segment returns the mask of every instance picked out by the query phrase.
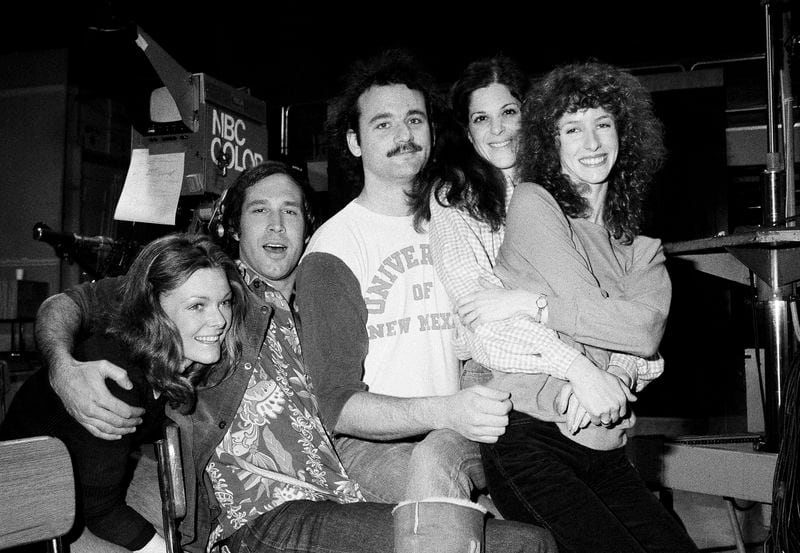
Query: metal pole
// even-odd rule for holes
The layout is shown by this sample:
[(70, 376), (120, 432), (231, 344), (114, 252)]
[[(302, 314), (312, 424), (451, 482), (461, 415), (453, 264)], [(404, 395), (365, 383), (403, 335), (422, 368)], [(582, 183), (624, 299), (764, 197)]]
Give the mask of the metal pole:
[(772, 2), (766, 0), (764, 4), (766, 55), (767, 85), (767, 109), (768, 153), (772, 153), (777, 151), (777, 144), (779, 135), (775, 118), (775, 98), (774, 87), (775, 79), (774, 58), (773, 25), (771, 9)]
[[(779, 450), (782, 434), (783, 381), (785, 373), (791, 365), (795, 344), (791, 330), (791, 321), (789, 315), (789, 301), (791, 297), (791, 285), (780, 286), (778, 278), (778, 250), (772, 249), (769, 258), (770, 275), (768, 281), (758, 281), (756, 308), (765, 329), (765, 451), (775, 452)], [(786, 201), (787, 197), (784, 164), (780, 145), (782, 137), (777, 124), (775, 94), (776, 71), (774, 62), (775, 52), (775, 40), (773, 36), (773, 2), (765, 1), (764, 8), (766, 37), (768, 136), (768, 151), (766, 155), (766, 167), (762, 175), (763, 195), (762, 222), (765, 227), (774, 227), (785, 223), (787, 211)]]
[(178, 533), (176, 519), (176, 508), (174, 500), (174, 490), (170, 479), (169, 468), (169, 453), (167, 439), (160, 439), (154, 443), (158, 464), (158, 469), (159, 485), (162, 503), (162, 515), (164, 539), (166, 543), (167, 553), (182, 553), (180, 538)]
[(779, 293), (774, 295), (771, 287), (759, 285), (759, 296), (765, 293), (773, 295), (773, 299), (759, 299), (758, 306), (761, 320), (765, 323), (765, 355), (764, 364), (765, 376), (764, 380), (765, 390), (765, 437), (763, 450), (769, 452), (778, 452), (783, 434), (782, 409), (785, 402), (784, 377), (790, 366), (796, 348), (789, 315), (789, 302), (781, 298)]
[(764, 226), (775, 226), (785, 219), (786, 208), (785, 204), (786, 190), (782, 156), (779, 147), (781, 137), (776, 118), (775, 85), (776, 78), (775, 61), (775, 53), (773, 31), (774, 23), (772, 17), (772, 2), (764, 2), (767, 81), (767, 132), (768, 150), (766, 154), (766, 167), (762, 174), (763, 193), (762, 210), (762, 221)]
[(790, 61), (792, 45), (790, 41), (793, 40), (791, 25), (791, 11), (787, 6), (782, 12), (782, 38), (781, 42), (782, 66), (780, 72), (780, 80), (781, 112), (783, 128), (784, 163), (785, 171), (786, 193), (786, 212), (787, 226), (795, 226), (794, 217), (796, 213), (795, 196), (795, 155), (793, 107), (794, 101), (791, 78), (791, 65)]

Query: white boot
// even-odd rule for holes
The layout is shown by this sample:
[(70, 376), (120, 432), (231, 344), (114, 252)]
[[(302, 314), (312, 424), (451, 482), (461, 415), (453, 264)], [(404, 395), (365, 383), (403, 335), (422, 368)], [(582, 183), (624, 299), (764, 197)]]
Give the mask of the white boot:
[(395, 553), (484, 553), (484, 519), (487, 509), (475, 503), (452, 498), (431, 498), (420, 501), (408, 501), (400, 503), (393, 509), (395, 540)]

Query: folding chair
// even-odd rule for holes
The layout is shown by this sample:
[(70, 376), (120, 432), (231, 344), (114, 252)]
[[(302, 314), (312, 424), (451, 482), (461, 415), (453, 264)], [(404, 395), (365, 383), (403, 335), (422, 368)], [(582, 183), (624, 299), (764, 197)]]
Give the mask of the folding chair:
[(75, 483), (71, 459), (65, 445), (57, 438), (45, 436), (0, 442), (0, 549), (48, 540), (48, 552), (60, 553), (64, 551), (62, 537), (73, 527), (75, 516)]
[(164, 430), (164, 437), (155, 443), (156, 456), (158, 463), (159, 486), (161, 495), (164, 536), (167, 546), (168, 553), (182, 553), (178, 528), (178, 523), (185, 515), (186, 509), (180, 446), (180, 434), (178, 426), (174, 423), (169, 423)]

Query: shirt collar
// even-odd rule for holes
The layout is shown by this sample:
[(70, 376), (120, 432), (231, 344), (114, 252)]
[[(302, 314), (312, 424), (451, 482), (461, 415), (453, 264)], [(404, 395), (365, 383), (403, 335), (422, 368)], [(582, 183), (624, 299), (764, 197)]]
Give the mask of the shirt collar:
[(276, 289), (254, 269), (241, 259), (236, 260), (237, 267), (243, 280), (248, 287), (260, 294), (263, 293), (265, 298), (271, 299), (288, 310), (289, 304), (281, 293)]
[(259, 287), (262, 285), (272, 288), (266, 280), (254, 269), (241, 259), (235, 261), (240, 274), (245, 283), (249, 286), (254, 286)]

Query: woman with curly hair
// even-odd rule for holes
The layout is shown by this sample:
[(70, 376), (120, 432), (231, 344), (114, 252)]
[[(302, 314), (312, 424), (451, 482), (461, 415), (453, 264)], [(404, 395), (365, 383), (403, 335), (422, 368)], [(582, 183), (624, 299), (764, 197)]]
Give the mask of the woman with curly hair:
[(202, 385), (211, 367), (220, 364), (223, 371), (234, 365), (241, 348), (240, 335), (245, 306), (244, 289), (234, 262), (207, 235), (171, 234), (152, 241), (139, 254), (124, 277), (120, 307), (108, 313), (101, 328), (77, 347), (76, 358), (82, 361), (105, 359), (126, 370), (133, 387), (127, 390), (108, 379), (109, 388), (116, 397), (132, 406), (145, 408), (142, 422), (134, 433), (125, 435), (117, 440), (106, 440), (93, 436), (70, 415), (49, 384), (47, 366), (41, 369), (27, 380), (16, 394), (0, 429), (0, 438), (4, 440), (49, 434), (61, 439), (69, 450), (75, 471), (79, 510), (76, 531), (85, 527), (96, 536), (133, 551), (164, 552), (167, 544), (143, 516), (126, 503), (127, 475), (130, 455), (142, 444), (153, 442), (161, 437), (166, 405), (186, 414), (194, 409), (197, 386)]
[[(564, 373), (573, 394), (556, 402), (557, 409), (571, 414), (568, 421), (535, 417), (514, 406), (506, 433), (494, 444), (481, 444), (490, 495), (504, 518), (540, 523), (552, 531), (562, 552), (697, 552), (690, 537), (647, 487), (625, 455), (626, 432), (636, 421), (629, 404), (637, 398), (632, 395), (664, 370), (658, 351), (669, 309), (672, 289), (660, 240), (639, 234), (646, 192), (665, 157), (661, 124), (653, 113), (650, 96), (635, 77), (609, 64), (590, 62), (558, 66), (534, 86), (523, 107), (521, 148), (517, 160), (520, 179), (508, 206), (504, 239), (494, 269), (506, 289), (489, 288), (466, 295), (457, 305), (462, 320), (500, 348), (517, 347), (526, 339), (507, 331), (508, 320), (523, 317), (557, 331), (560, 341), (581, 353)], [(620, 353), (637, 356), (636, 370), (616, 370), (615, 359)], [(506, 355), (504, 371), (522, 362), (524, 355)], [(486, 364), (493, 369), (498, 355), (487, 355)]]
[[(431, 253), (436, 270), (454, 304), (459, 305), (467, 323), (456, 317), (456, 344), (460, 357), (465, 360), (461, 385), (491, 381), (492, 387), (513, 392), (515, 409), (541, 419), (565, 421), (567, 417), (554, 405), (562, 394), (565, 402), (574, 389), (565, 374), (574, 365), (583, 365), (587, 370), (572, 370), (573, 378), (591, 378), (598, 369), (583, 353), (561, 341), (556, 333), (522, 312), (485, 324), (476, 324), (472, 318), (473, 294), (487, 287), (500, 287), (495, 294), (509, 293), (512, 311), (519, 308), (517, 293), (503, 290), (501, 281), (494, 273), (495, 260), (504, 237), (506, 209), (520, 180), (517, 159), (519, 149), (522, 105), (531, 83), (529, 78), (515, 61), (503, 55), (473, 60), (450, 88), (451, 115), (434, 152), (435, 162), (430, 165), (423, 180), (427, 186), (413, 198), (417, 222), (430, 219)], [(627, 377), (645, 382), (658, 376), (664, 366), (660, 359), (646, 361), (629, 354), (613, 353), (605, 370), (620, 371)], [(581, 402), (591, 406), (597, 405), (594, 386), (578, 385), (578, 389), (584, 396), (573, 402), (569, 425), (575, 429), (588, 424), (590, 418), (581, 408)], [(544, 298), (524, 296), (519, 301), (533, 303)]]

